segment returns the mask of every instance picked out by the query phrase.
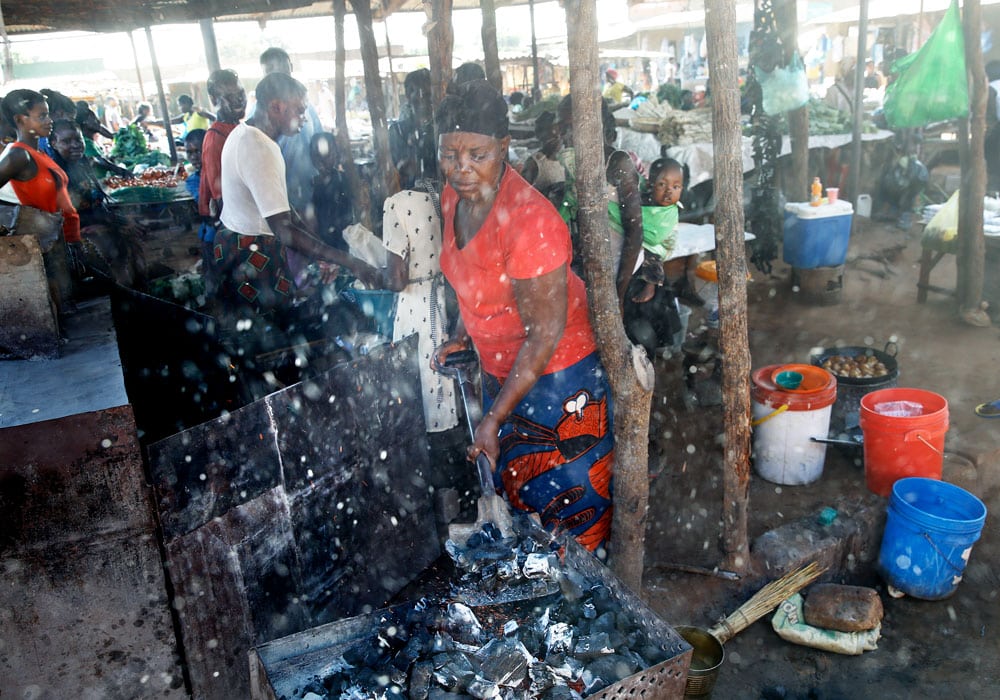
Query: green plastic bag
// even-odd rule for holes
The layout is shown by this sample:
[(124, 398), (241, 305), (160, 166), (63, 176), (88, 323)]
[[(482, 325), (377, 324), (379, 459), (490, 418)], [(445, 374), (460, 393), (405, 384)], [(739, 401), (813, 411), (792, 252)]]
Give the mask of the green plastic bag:
[(798, 52), (794, 52), (789, 65), (785, 67), (777, 67), (768, 74), (755, 65), (754, 69), (756, 78), (761, 87), (762, 95), (762, 106), (765, 113), (769, 115), (774, 115), (800, 108), (807, 103), (809, 96), (808, 82), (804, 64)]
[(899, 76), (886, 89), (884, 112), (888, 125), (892, 128), (920, 127), (936, 122), (967, 117), (969, 110), (968, 80), (966, 72), (963, 31), (957, 0), (953, 0), (947, 12), (927, 41), (919, 50), (896, 61), (890, 69)]

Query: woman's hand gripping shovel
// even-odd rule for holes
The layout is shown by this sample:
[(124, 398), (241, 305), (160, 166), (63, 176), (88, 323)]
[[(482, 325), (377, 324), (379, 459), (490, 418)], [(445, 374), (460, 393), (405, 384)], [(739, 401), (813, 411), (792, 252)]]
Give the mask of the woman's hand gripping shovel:
[[(491, 465), (485, 453), (480, 452), (475, 461), (482, 495), (477, 502), (478, 517), (474, 524), (454, 523), (449, 526), (449, 539), (455, 542), (465, 543), (471, 535), (479, 531), (486, 522), (492, 523), (505, 538), (513, 534), (513, 521), (507, 505), (502, 497), (496, 493)], [(447, 376), (454, 377), (458, 383), (471, 440), (475, 441), (475, 427), (470, 409), (468, 397), (470, 378), (467, 373), (477, 360), (475, 353), (470, 350), (450, 353), (443, 364), (435, 362), (435, 370)]]

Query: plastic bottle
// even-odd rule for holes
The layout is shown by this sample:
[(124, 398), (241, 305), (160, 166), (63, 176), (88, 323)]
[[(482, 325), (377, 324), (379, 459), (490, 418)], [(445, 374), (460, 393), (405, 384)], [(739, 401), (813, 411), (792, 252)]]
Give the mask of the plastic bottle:
[(701, 284), (697, 292), (705, 303), (706, 317), (706, 325), (710, 328), (719, 328), (718, 305), (718, 280), (716, 262), (712, 260), (701, 262), (696, 268), (695, 274)]
[(823, 188), (819, 177), (814, 177), (812, 182), (811, 189), (810, 204), (813, 206), (820, 206), (822, 202), (822, 194)]

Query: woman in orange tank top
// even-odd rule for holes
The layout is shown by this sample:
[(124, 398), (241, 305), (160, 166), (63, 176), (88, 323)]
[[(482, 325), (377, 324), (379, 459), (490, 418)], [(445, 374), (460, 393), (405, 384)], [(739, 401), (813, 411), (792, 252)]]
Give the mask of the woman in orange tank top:
[(38, 138), (50, 135), (52, 122), (45, 97), (36, 91), (19, 89), (8, 93), (0, 103), (4, 120), (17, 130), (17, 141), (8, 145), (0, 156), (0, 188), (9, 181), (21, 204), (34, 207), (52, 213), (59, 211), (63, 216), (63, 236), (69, 250), (71, 260), (76, 267), (82, 261), (79, 217), (70, 200), (67, 187), (68, 178), (65, 172), (46, 154), (38, 150)]

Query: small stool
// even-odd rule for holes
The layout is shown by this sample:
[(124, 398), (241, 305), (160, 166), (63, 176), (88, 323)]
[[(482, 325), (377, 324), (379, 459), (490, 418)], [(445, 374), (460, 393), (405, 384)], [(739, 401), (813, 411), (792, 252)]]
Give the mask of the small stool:
[(957, 238), (946, 241), (936, 238), (927, 237), (922, 240), (922, 253), (920, 261), (920, 269), (918, 282), (917, 303), (926, 303), (928, 291), (949, 295), (954, 295), (956, 290), (930, 284), (929, 280), (931, 271), (948, 254), (954, 254), (957, 249)]

